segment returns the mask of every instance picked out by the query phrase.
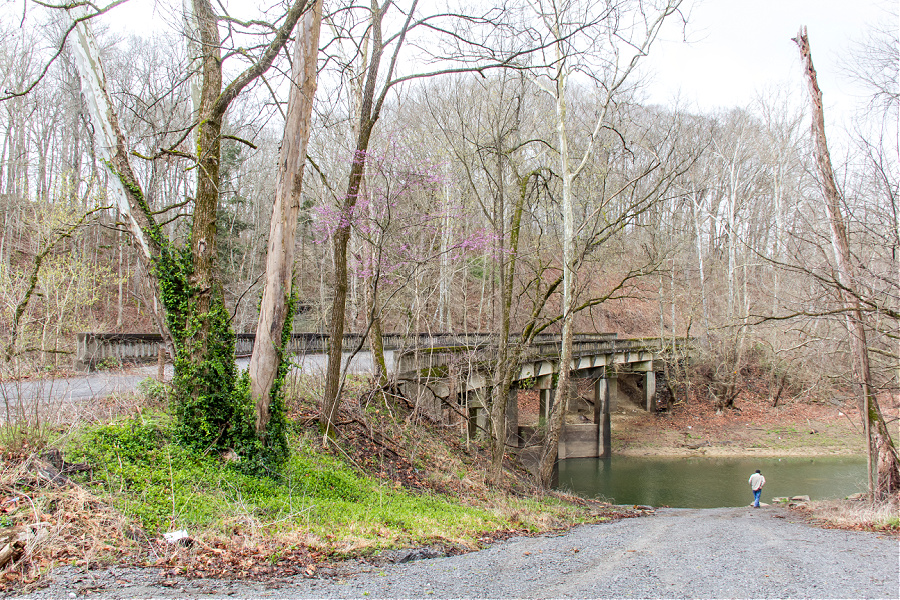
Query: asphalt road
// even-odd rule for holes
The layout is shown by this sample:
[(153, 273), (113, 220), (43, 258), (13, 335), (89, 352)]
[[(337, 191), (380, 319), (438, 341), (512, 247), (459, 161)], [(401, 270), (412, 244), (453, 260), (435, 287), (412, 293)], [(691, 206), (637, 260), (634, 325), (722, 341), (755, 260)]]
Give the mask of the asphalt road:
[(32, 598), (82, 597), (114, 599), (140, 597), (177, 598), (187, 597), (370, 598), (749, 598), (898, 598), (898, 539), (874, 533), (820, 529), (801, 522), (798, 516), (782, 508), (722, 508), (718, 509), (662, 509), (651, 516), (575, 528), (565, 534), (512, 539), (478, 552), (457, 556), (378, 566), (359, 562), (343, 563), (332, 576), (270, 584), (212, 580), (163, 580), (156, 569), (110, 569), (86, 572), (64, 569), (56, 572), (48, 587), (30, 594)]
[[(14, 420), (17, 414), (31, 414), (35, 406), (56, 410), (64, 405), (84, 405), (98, 399), (107, 399), (119, 395), (132, 393), (143, 379), (157, 376), (157, 365), (132, 368), (126, 371), (98, 371), (70, 377), (49, 379), (30, 379), (0, 382), (0, 400), (9, 410), (9, 419)], [(324, 373), (327, 357), (324, 353), (294, 357), (296, 368), (308, 373)], [(360, 352), (353, 358), (349, 371), (353, 373), (372, 372), (372, 361), (370, 352)], [(385, 355), (389, 371), (393, 366), (393, 351), (386, 351)], [(240, 369), (247, 369), (249, 358), (235, 361)], [(7, 421), (7, 412), (0, 407), (0, 423)], [(172, 376), (172, 365), (166, 365), (167, 378)], [(344, 360), (348, 360), (350, 355), (345, 353)]]

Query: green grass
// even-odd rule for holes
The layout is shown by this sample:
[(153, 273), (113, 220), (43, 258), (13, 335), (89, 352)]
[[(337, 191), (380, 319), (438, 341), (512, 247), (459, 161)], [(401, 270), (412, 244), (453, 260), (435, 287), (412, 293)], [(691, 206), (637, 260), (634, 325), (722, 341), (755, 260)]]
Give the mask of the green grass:
[(150, 536), (173, 529), (186, 529), (194, 535), (199, 531), (227, 536), (248, 531), (277, 535), (295, 531), (319, 540), (332, 551), (396, 546), (440, 538), (456, 544), (473, 545), (480, 532), (518, 525), (500, 512), (465, 506), (434, 495), (411, 493), (360, 474), (334, 457), (316, 451), (316, 444), (294, 438), (291, 458), (277, 477), (255, 477), (242, 472), (238, 467), (215, 456), (200, 456), (171, 443), (169, 418), (159, 414), (88, 429), (66, 449), (68, 460), (88, 462), (93, 468), (93, 487), (119, 510), (139, 521)]

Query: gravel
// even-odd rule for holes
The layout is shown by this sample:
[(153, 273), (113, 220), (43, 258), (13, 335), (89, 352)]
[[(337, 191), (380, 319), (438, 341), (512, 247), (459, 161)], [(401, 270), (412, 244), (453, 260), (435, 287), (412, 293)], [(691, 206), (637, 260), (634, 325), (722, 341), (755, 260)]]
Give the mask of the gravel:
[(578, 527), (563, 534), (514, 538), (475, 553), (430, 559), (430, 552), (392, 554), (408, 558), (405, 562), (379, 565), (351, 560), (318, 577), (264, 583), (212, 580), (188, 580), (164, 576), (156, 569), (116, 568), (88, 571), (61, 569), (51, 574), (48, 586), (25, 597), (35, 598), (250, 597), (307, 598), (466, 597), (517, 598), (600, 597), (658, 598), (669, 597), (745, 598), (776, 597), (837, 598), (899, 598), (898, 570), (900, 549), (896, 537), (873, 533), (822, 529), (811, 526), (784, 508), (661, 509), (651, 516)]

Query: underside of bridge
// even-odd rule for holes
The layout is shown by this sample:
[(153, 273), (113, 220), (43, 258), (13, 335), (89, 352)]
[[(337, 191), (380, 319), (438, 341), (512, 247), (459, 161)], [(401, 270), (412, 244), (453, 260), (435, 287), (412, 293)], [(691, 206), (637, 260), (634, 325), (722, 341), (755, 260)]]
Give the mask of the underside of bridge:
[[(612, 452), (612, 435), (609, 415), (617, 410), (639, 407), (654, 413), (667, 403), (667, 388), (662, 370), (662, 361), (653, 359), (625, 365), (615, 364), (574, 370), (568, 409), (559, 445), (558, 459), (598, 457), (609, 457)], [(402, 386), (404, 395), (416, 404), (417, 408), (433, 420), (456, 426), (471, 439), (485, 439), (489, 434), (488, 409), (492, 389), (486, 380), (473, 382), (470, 372), (467, 377), (444, 376), (430, 380), (406, 381)], [(511, 391), (507, 405), (508, 446), (517, 451), (524, 462), (528, 463), (539, 448), (556, 395), (557, 373), (552, 373), (520, 379)], [(533, 399), (537, 395), (536, 407)], [(526, 400), (530, 395), (532, 402)]]

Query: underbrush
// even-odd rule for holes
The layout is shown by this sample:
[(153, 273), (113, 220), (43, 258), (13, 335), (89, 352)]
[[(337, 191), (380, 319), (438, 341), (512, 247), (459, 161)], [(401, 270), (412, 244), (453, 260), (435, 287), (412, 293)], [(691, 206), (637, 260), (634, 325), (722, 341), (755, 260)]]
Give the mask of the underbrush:
[(70, 458), (93, 465), (93, 479), (89, 487), (107, 495), (114, 506), (125, 514), (138, 520), (149, 537), (179, 529), (213, 538), (239, 535), (276, 536), (284, 532), (304, 531), (307, 543), (335, 553), (407, 544), (422, 540), (443, 540), (470, 547), (480, 532), (508, 525), (505, 519), (480, 508), (460, 506), (431, 494), (414, 494), (361, 474), (334, 457), (317, 451), (314, 440), (295, 435), (292, 456), (281, 472), (258, 478), (244, 473), (234, 464), (216, 456), (194, 454), (172, 443), (165, 415), (124, 421), (86, 430), (70, 451)]
[[(0, 530), (19, 533), (15, 559), (6, 565), (0, 589), (38, 580), (50, 568), (64, 564), (85, 568), (114, 564), (152, 565), (194, 577), (267, 577), (314, 574), (321, 561), (374, 554), (384, 549), (429, 546), (445, 553), (463, 552), (512, 535), (546, 531), (578, 523), (632, 515), (554, 492), (539, 491), (509, 462), (499, 485), (489, 483), (487, 451), (455, 428), (425, 420), (403, 398), (386, 398), (356, 381), (341, 409), (338, 441), (324, 449), (316, 423), (318, 408), (309, 382), (293, 382), (288, 414), (291, 456), (280, 470), (259, 477), (240, 467), (238, 455), (193, 452), (173, 443), (173, 419), (163, 411), (158, 391), (145, 389), (121, 417), (67, 427), (65, 437), (54, 441), (63, 451), (59, 477), (47, 469), (47, 455), (33, 447), (6, 454), (0, 472)], [(184, 529), (189, 542), (170, 545), (162, 534)]]
[(844, 529), (879, 531), (888, 531), (900, 535), (900, 497), (892, 500), (873, 504), (865, 500), (852, 499), (817, 501), (811, 503), (804, 509), (812, 519), (823, 526)]

